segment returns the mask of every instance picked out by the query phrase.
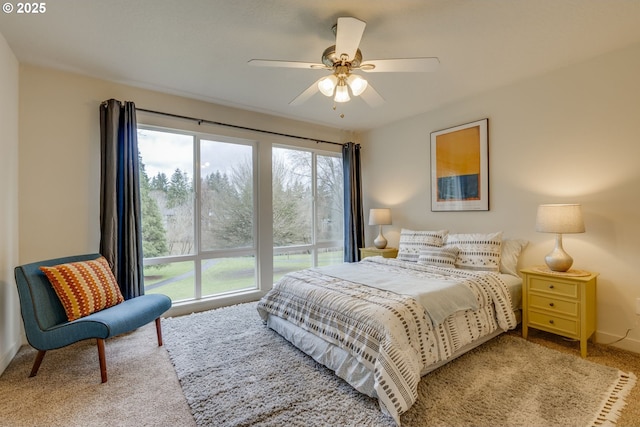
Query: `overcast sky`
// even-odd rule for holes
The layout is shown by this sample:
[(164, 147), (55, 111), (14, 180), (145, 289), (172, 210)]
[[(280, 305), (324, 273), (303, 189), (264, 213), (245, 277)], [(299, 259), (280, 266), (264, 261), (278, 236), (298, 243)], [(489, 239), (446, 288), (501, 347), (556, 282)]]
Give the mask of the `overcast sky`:
[[(169, 179), (177, 168), (187, 173), (189, 179), (193, 179), (193, 136), (145, 129), (138, 129), (138, 146), (147, 175), (151, 178), (163, 171)], [(219, 171), (223, 173), (230, 173), (233, 165), (250, 158), (252, 147), (245, 145), (203, 140), (201, 151), (202, 175), (204, 176)]]

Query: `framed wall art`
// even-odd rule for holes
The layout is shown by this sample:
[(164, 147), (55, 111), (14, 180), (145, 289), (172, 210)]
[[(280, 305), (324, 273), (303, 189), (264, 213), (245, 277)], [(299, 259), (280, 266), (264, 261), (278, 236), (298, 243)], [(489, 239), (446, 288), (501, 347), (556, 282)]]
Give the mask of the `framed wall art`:
[(474, 122), (432, 132), (431, 137), (431, 187), (432, 211), (489, 211), (489, 180), (488, 157), (488, 118)]

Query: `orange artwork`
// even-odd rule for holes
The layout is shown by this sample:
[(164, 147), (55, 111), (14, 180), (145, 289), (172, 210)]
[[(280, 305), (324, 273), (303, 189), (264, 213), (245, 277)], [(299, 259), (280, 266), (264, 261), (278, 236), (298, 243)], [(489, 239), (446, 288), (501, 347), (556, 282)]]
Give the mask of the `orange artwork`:
[(441, 135), (436, 137), (436, 176), (439, 182), (438, 187), (438, 200), (476, 200), (480, 198), (478, 185), (480, 176), (480, 128), (477, 126)]
[(435, 210), (488, 210), (487, 193), (488, 189), (487, 180), (487, 119), (481, 121), (432, 133), (432, 200)]

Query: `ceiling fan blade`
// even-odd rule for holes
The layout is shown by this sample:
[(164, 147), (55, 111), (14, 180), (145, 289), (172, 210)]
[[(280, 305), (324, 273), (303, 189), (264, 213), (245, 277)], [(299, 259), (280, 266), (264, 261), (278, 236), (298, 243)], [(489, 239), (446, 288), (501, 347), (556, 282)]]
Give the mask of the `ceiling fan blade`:
[[(436, 70), (440, 63), (439, 59), (435, 57), (427, 57), (423, 58), (388, 59), (378, 60), (370, 60), (360, 66), (362, 71), (369, 72), (431, 72)], [(373, 65), (376, 67), (370, 70), (366, 65)]]
[(248, 61), (248, 64), (253, 66), (268, 67), (279, 67), (292, 68), (315, 69), (328, 69), (328, 67), (323, 64), (306, 62), (271, 60), (253, 59)]
[(354, 58), (360, 43), (366, 24), (365, 22), (352, 17), (341, 17), (337, 19), (336, 42), (336, 54), (339, 58), (342, 53), (347, 54), (350, 60)]
[(377, 107), (385, 103), (384, 99), (369, 83), (364, 92), (360, 96), (369, 106), (373, 107)]
[(319, 91), (318, 86), (318, 82), (326, 76), (323, 76), (312, 84), (295, 98), (289, 102), (289, 105), (296, 106), (301, 104), (305, 102), (312, 96)]

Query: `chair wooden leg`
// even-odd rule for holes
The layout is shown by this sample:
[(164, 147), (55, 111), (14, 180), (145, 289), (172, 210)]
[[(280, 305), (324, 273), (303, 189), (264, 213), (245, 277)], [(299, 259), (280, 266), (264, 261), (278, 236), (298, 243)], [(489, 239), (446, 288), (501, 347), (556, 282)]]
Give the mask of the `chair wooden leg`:
[(97, 342), (99, 361), (100, 366), (101, 378), (102, 383), (107, 382), (107, 373), (105, 353), (105, 348), (104, 339), (99, 339), (98, 337)]
[(162, 346), (163, 344), (162, 336), (161, 321), (160, 317), (156, 319), (155, 318), (156, 330), (157, 332), (158, 346)]
[(39, 350), (35, 360), (30, 374), (29, 377), (35, 377), (37, 373), (44, 357), (47, 351), (43, 350)]

